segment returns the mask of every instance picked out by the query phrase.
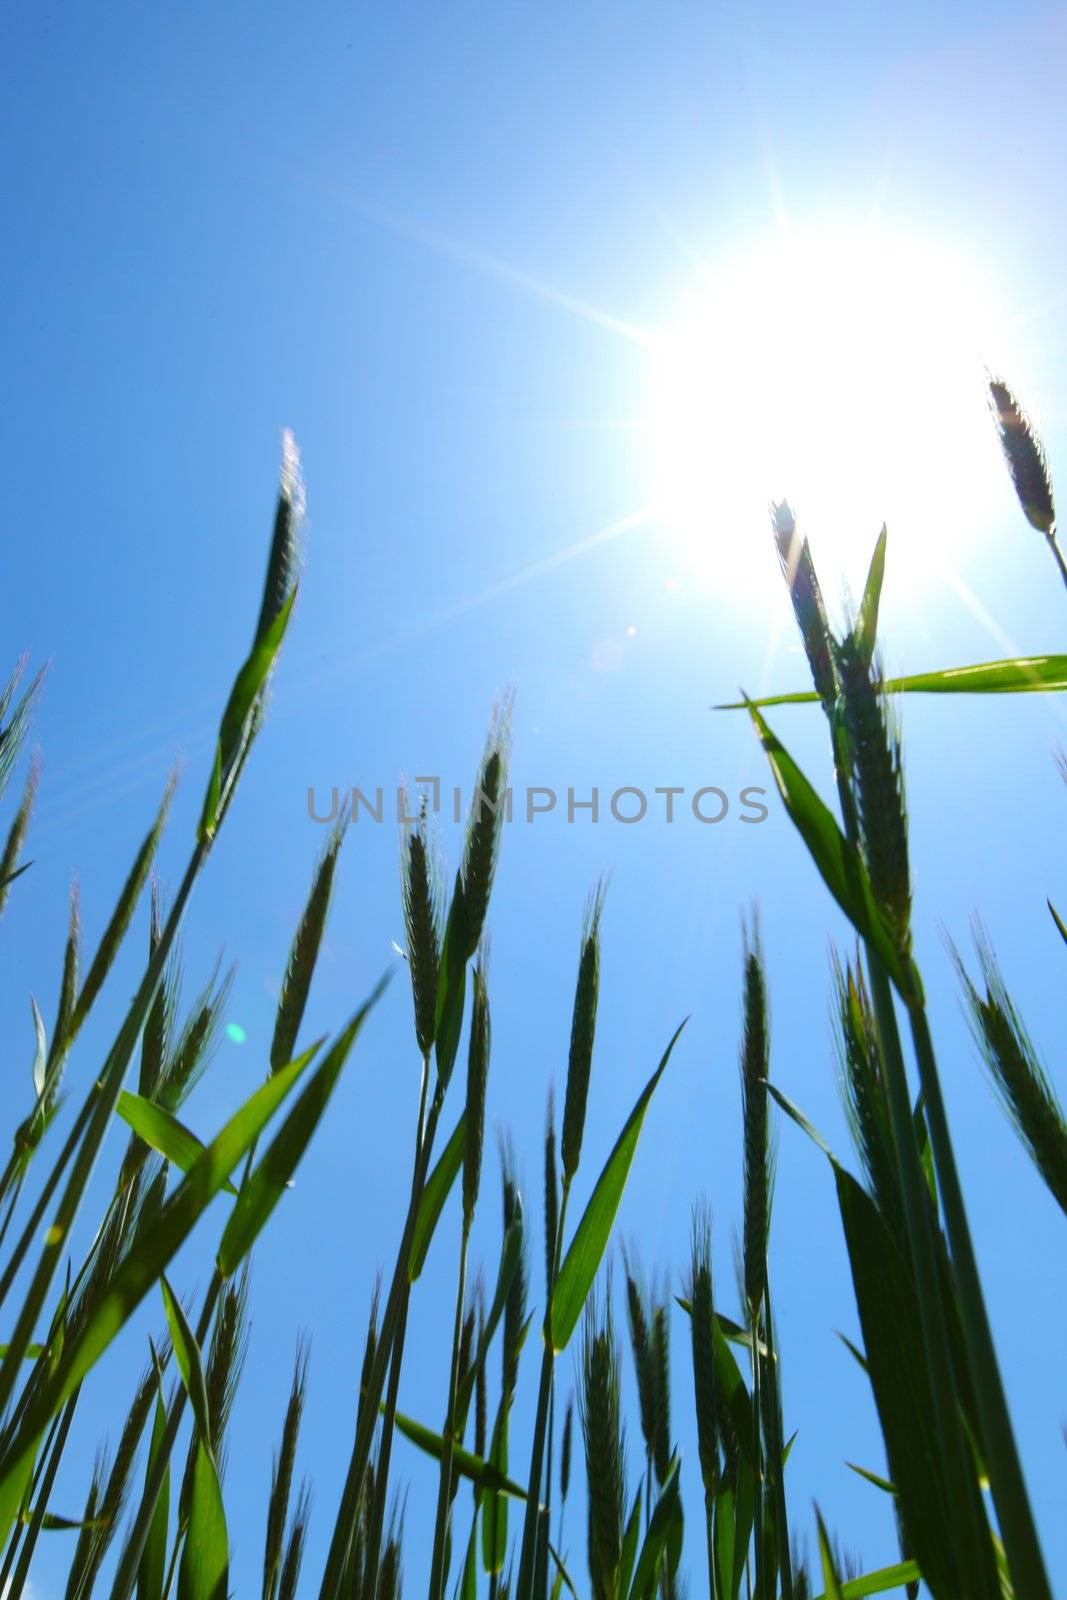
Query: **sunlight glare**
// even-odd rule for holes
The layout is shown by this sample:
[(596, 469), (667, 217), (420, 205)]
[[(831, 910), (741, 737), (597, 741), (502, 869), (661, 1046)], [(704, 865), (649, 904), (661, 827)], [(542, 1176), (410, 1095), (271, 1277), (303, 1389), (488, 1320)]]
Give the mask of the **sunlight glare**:
[(652, 493), (669, 536), (687, 563), (710, 582), (765, 585), (769, 548), (767, 508), (770, 499), (789, 499), (831, 586), (839, 573), (858, 591), (881, 522), (888, 522), (896, 567), (910, 583), (922, 583), (952, 562), (963, 540), (980, 528), (999, 461), (985, 404), (984, 365), (1003, 358), (980, 278), (966, 262), (906, 240), (867, 234), (857, 240), (828, 237), (776, 242), (709, 269), (699, 293), (691, 295), (657, 345), (650, 433)]

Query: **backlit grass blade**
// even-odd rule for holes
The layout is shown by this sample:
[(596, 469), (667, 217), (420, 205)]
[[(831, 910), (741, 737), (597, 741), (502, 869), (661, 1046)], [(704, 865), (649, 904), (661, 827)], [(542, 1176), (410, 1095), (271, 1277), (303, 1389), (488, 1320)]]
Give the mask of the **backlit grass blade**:
[(169, 1330), (177, 1364), (192, 1407), (196, 1427), (209, 1452), (213, 1452), (212, 1434), (206, 1382), (198, 1344), (179, 1301), (171, 1289), (165, 1275), (160, 1274), (160, 1284)]
[(906, 964), (875, 898), (865, 864), (856, 849), (843, 835), (833, 815), (753, 705), (749, 703), (749, 710), (787, 811), (798, 830), (827, 887), (858, 933), (875, 949), (886, 970), (906, 1000), (914, 994), (918, 978), (910, 964)]
[(390, 981), (387, 973), (335, 1041), (290, 1110), (270, 1146), (242, 1187), (220, 1242), (216, 1263), (223, 1276), (232, 1275), (249, 1250), (279, 1201), (326, 1108), (350, 1052), (367, 1017)]
[(821, 1514), (816, 1506), (817, 1534), (826, 1600), (842, 1600), (841, 1586), (829, 1540)]
[[(849, 1469), (873, 1486), (890, 1495), (896, 1496), (898, 1492), (895, 1485), (889, 1480), (882, 1476), (851, 1462), (845, 1462)], [(862, 1369), (867, 1370), (865, 1361)]]
[(184, 1542), (179, 1570), (177, 1592), (178, 1600), (227, 1600), (229, 1592), (229, 1556), (226, 1518), (216, 1466), (202, 1438), (199, 1442), (193, 1479), (188, 1530)]
[(35, 1034), (35, 1054), (31, 1073), (34, 1090), (39, 1103), (44, 1094), (46, 1085), (46, 1069), (48, 1053), (47, 1038), (44, 1022), (35, 998), (31, 995), (31, 1005)]
[(675, 1044), (685, 1025), (683, 1021), (672, 1037), (660, 1062), (635, 1104), (606, 1162), (557, 1276), (544, 1332), (557, 1354), (565, 1348), (574, 1330), (600, 1267), (633, 1159), (648, 1106), (668, 1063)]
[[(159, 1106), (139, 1095), (129, 1091), (122, 1091), (116, 1105), (116, 1112), (143, 1141), (184, 1173), (188, 1173), (205, 1148), (202, 1141), (177, 1118)], [(236, 1196), (237, 1188), (228, 1180), (222, 1187), (226, 1193)]]
[(153, 823), (142, 843), (90, 966), (74, 1006), (69, 1029), (69, 1039), (73, 1040), (80, 1029), (100, 990), (122, 943), (151, 866), (169, 811), (175, 785), (173, 778), (168, 781), (160, 806)]
[(432, 1238), (445, 1203), (463, 1165), (465, 1141), (465, 1111), (460, 1117), (454, 1131), (425, 1184), (419, 1206), (413, 1232), (408, 1269), (408, 1281), (414, 1283), (421, 1274)]
[(641, 1532), (641, 1519), (643, 1492), (640, 1486), (635, 1494), (629, 1517), (626, 1522), (623, 1539), (617, 1587), (617, 1592), (624, 1597), (629, 1595), (634, 1569), (636, 1563)]
[(23, 1475), (50, 1418), (78, 1386), (165, 1269), (206, 1208), (292, 1088), (310, 1058), (310, 1052), (268, 1080), (247, 1101), (206, 1148), (161, 1211), (151, 1230), (140, 1235), (77, 1335), (67, 1341), (56, 1372), (26, 1412), (21, 1424), (0, 1457), (0, 1530), (7, 1528), (16, 1511)]
[[(492, 1464), (457, 1445), (453, 1454), (453, 1469), (477, 1487), (487, 1491), (495, 1491), (516, 1499), (525, 1500), (526, 1492), (524, 1488), (496, 1469)], [(396, 1428), (411, 1442), (435, 1460), (440, 1461), (443, 1444), (441, 1435), (397, 1411)]]
[(629, 1600), (641, 1600), (652, 1590), (671, 1535), (679, 1538), (683, 1522), (683, 1514), (678, 1479), (680, 1461), (675, 1456), (649, 1522), (629, 1587)]
[[(0, 1302), (5, 1298), (28, 1251), (39, 1242), (41, 1225), (68, 1164), (74, 1163), (51, 1223), (11, 1337), (10, 1351), (0, 1366), (0, 1410), (5, 1409), (11, 1396), (17, 1364), (34, 1330), (102, 1144), (111, 1125), (113, 1109), (138, 1038), (146, 1020), (186, 906), (207, 855), (207, 846), (199, 846), (191, 857), (163, 931), (99, 1075), (95, 1078), (77, 1115), (67, 1140), (44, 1183), (32, 1212), (7, 1263), (0, 1284)], [(59, 1051), (55, 1064), (58, 1073), (67, 1036), (62, 1020), (67, 994), (67, 978), (77, 964), (65, 963), (61, 1019), (53, 1036), (53, 1054)], [(76, 928), (76, 918), (72, 915), (72, 933)]]
[(884, 576), (887, 539), (887, 528), (883, 525), (874, 550), (854, 631), (855, 638), (865, 660), (869, 664), (873, 658), (877, 636), (879, 608)]
[[(929, 693), (944, 694), (965, 693), (998, 694), (1037, 692), (1061, 692), (1067, 689), (1067, 654), (1049, 654), (1036, 656), (1003, 659), (990, 662), (884, 679), (876, 685), (882, 693)], [(814, 703), (821, 698), (813, 691), (798, 691), (717, 705), (716, 710), (764, 709), (780, 705)]]
[[(854, 1579), (844, 1581), (839, 1584), (840, 1600), (866, 1600), (866, 1597), (883, 1593), (917, 1583), (921, 1580), (922, 1574), (917, 1563), (910, 1560), (886, 1567)], [(831, 1595), (827, 1592), (818, 1596), (816, 1600), (831, 1600)]]
[(783, 1111), (811, 1140), (819, 1150), (833, 1161), (836, 1159), (829, 1145), (810, 1121), (778, 1086), (768, 1080), (767, 1087), (769, 1092)]
[(1049, 898), (1046, 903), (1055, 925), (1059, 933), (1065, 944), (1067, 944), (1067, 927)]
[(175, 1357), (193, 1410), (197, 1441), (188, 1526), (178, 1578), (178, 1600), (228, 1600), (228, 1540), (212, 1434), (207, 1386), (197, 1339), (164, 1276), (160, 1280)]

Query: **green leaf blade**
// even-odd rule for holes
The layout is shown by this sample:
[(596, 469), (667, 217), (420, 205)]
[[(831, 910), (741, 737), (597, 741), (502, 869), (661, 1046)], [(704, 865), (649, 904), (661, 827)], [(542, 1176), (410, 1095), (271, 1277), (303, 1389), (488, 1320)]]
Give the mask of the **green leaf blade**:
[(657, 1068), (642, 1091), (606, 1162), (557, 1276), (546, 1322), (546, 1337), (550, 1337), (557, 1355), (565, 1348), (574, 1330), (597, 1273), (612, 1230), (649, 1104), (684, 1026), (684, 1021), (672, 1037)]

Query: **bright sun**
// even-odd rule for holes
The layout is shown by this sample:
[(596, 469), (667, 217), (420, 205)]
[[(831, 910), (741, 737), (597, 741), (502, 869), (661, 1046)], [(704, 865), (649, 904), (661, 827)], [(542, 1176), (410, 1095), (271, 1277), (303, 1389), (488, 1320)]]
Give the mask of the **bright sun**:
[(786, 497), (794, 507), (832, 586), (834, 571), (858, 585), (879, 526), (888, 521), (895, 563), (913, 583), (952, 560), (988, 502), (988, 486), (999, 465), (984, 399), (983, 362), (998, 363), (1005, 353), (978, 276), (967, 263), (900, 238), (822, 236), (767, 245), (707, 270), (700, 288), (657, 342), (650, 435), (653, 496), (682, 561), (705, 570), (710, 580), (765, 581), (765, 565), (752, 559), (753, 540), (767, 551), (767, 501)]

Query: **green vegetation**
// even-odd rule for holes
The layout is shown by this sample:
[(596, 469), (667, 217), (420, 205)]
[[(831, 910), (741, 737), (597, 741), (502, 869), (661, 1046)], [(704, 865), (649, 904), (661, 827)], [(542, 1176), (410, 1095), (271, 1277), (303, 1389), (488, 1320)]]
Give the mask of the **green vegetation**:
[[(878, 539), (860, 609), (841, 638), (831, 631), (811, 555), (787, 505), (775, 506), (771, 524), (815, 687), (811, 692), (744, 702), (790, 818), (857, 939), (832, 972), (842, 1085), (859, 1166), (849, 1170), (772, 1080), (765, 963), (755, 921), (744, 933), (740, 1064), (743, 1109), (741, 1307), (736, 1321), (719, 1308), (722, 1283), (707, 1213), (695, 1208), (688, 1282), (677, 1301), (624, 1257), (624, 1325), (605, 1266), (623, 1188), (681, 1028), (675, 1031), (609, 1152), (588, 1149), (586, 1107), (594, 1094), (603, 888), (594, 889), (582, 930), (561, 1128), (550, 1099), (544, 1139), (543, 1296), (531, 1281), (535, 1214), (504, 1148), (500, 1261), (489, 1293), (469, 1269), (470, 1228), (487, 1189), (482, 1174), (487, 1076), (493, 1071), (488, 926), (507, 781), (511, 708), (499, 707), (481, 760), (461, 863), (448, 893), (425, 809), (403, 838), (401, 886), (415, 1045), (422, 1063), (406, 1216), (397, 1219), (394, 1270), (371, 1300), (347, 1470), (321, 1573), (301, 1572), (311, 1505), (295, 1466), (309, 1365), (299, 1349), (264, 1512), (263, 1600), (396, 1600), (404, 1562), (394, 1452), (414, 1447), (437, 1462), (428, 1600), (559, 1600), (564, 1591), (598, 1600), (672, 1600), (707, 1583), (710, 1600), (806, 1600), (814, 1590), (849, 1600), (924, 1583), (937, 1600), (1052, 1600), (988, 1322), (911, 936), (909, 846), (900, 749), (886, 695), (892, 692), (1023, 692), (1067, 687), (1067, 657), (1042, 657), (882, 681), (875, 644), (887, 537)], [(130, 1005), (117, 1004), (114, 1041), (73, 1112), (59, 1118), (67, 1060), (131, 930), (168, 814), (171, 784), (137, 853), (98, 948), (84, 964), (75, 894), (51, 1030), (34, 1001), (33, 1097), (0, 1178), (0, 1592), (23, 1595), (42, 1532), (71, 1541), (68, 1600), (107, 1590), (113, 1600), (226, 1600), (230, 1574), (223, 1478), (232, 1402), (243, 1367), (248, 1258), (301, 1161), (384, 981), (332, 1038), (300, 1039), (346, 825), (340, 818), (317, 865), (287, 965), (264, 1082), (210, 1139), (198, 1138), (181, 1116), (224, 1019), (229, 979), (217, 977), (185, 1008), (179, 988), (179, 926), (262, 726), (265, 696), (298, 591), (302, 491), (295, 449), (288, 441), (262, 602), (252, 641), (224, 709), (196, 836), (172, 904), (151, 887), (147, 963)], [(884, 1438), (888, 1478), (865, 1474), (895, 1505), (900, 1547), (878, 1571), (848, 1577), (816, 1511), (817, 1574), (800, 1560), (767, 1253), (774, 1209), (772, 1100), (825, 1153), (838, 1200), (864, 1346), (852, 1352), (868, 1378)], [(976, 1037), (1010, 1119), (1058, 1203), (1067, 1211), (1067, 1122), (983, 936), (976, 979), (959, 969)], [(51, 1499), (82, 1391), (111, 1342), (146, 1299), (158, 1317), (112, 1458), (97, 1457), (78, 1517), (60, 1517)], [(447, 1384), (438, 1419), (410, 1419), (397, 1409), (407, 1326), (429, 1244), (453, 1187), (459, 1186), (461, 1235)], [(991, 400), (1021, 504), (1063, 568), (1045, 459), (1011, 390), (992, 379)], [(839, 814), (825, 804), (763, 717), (769, 705), (807, 699), (822, 705)], [(190, 1311), (168, 1277), (175, 1255), (217, 1195), (224, 1215), (208, 1291)], [(129, 1135), (85, 1260), (68, 1262), (68, 1242), (104, 1139), (118, 1118)], [(33, 893), (24, 854), (39, 773), (31, 763), (0, 860), (0, 912)], [(16, 771), (42, 678), (19, 695), (21, 663), (0, 698), (0, 793)], [(627, 1484), (620, 1325), (629, 1333), (644, 1462), (637, 1484)], [(584, 1462), (588, 1513), (584, 1538), (563, 1530), (567, 1495)], [(516, 1439), (510, 1421), (519, 1383), (537, 1385), (533, 1438)], [(680, 1461), (671, 1420), (692, 1407), (698, 1459)], [(577, 1340), (578, 1406), (561, 1395), (556, 1364)], [(692, 1363), (671, 1371), (670, 1320), (682, 1318)], [(599, 1173), (580, 1217), (570, 1201), (581, 1164)], [(499, 1346), (500, 1389), (491, 1395), (488, 1355)]]

